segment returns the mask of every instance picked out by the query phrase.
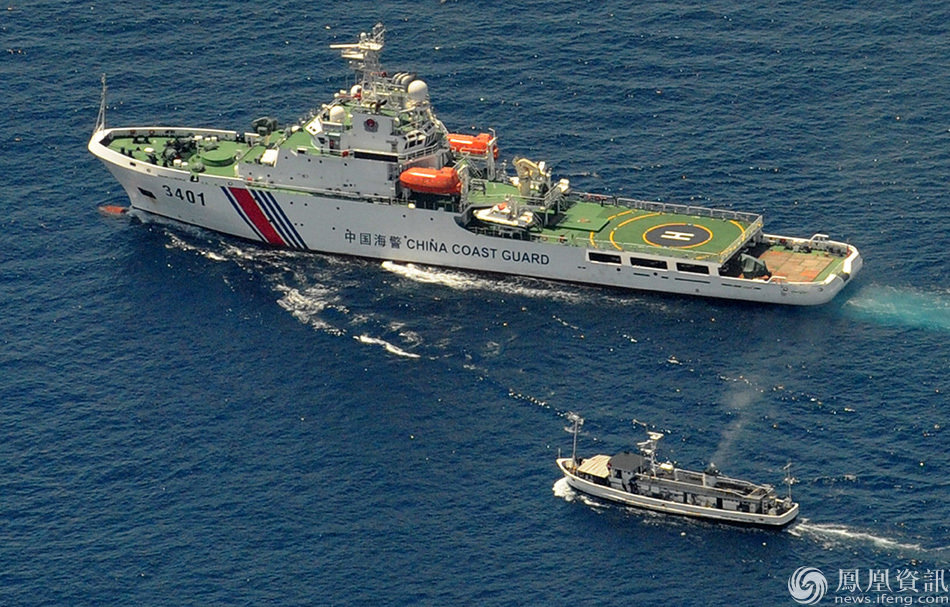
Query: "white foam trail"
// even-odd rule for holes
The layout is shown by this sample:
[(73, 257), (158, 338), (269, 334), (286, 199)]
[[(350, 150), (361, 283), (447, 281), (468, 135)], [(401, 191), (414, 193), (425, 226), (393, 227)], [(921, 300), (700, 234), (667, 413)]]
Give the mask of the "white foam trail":
[(560, 324), (565, 327), (579, 332), (580, 328), (576, 325), (572, 324), (556, 315), (553, 315), (552, 318)]
[(420, 334), (412, 330), (407, 328), (405, 323), (401, 322), (389, 322), (389, 329), (396, 333), (408, 343), (414, 346), (417, 346), (421, 344), (423, 340)]
[(589, 507), (599, 510), (603, 510), (603, 505), (592, 498), (583, 493), (575, 491), (567, 482), (566, 477), (562, 477), (552, 485), (552, 490), (555, 496), (563, 499), (568, 502), (578, 501)]
[[(574, 292), (568, 289), (558, 289), (554, 282), (547, 288), (526, 286), (513, 279), (505, 280), (483, 278), (476, 274), (417, 265), (411, 263), (407, 264), (385, 261), (380, 265), (384, 269), (413, 281), (429, 284), (437, 284), (461, 291), (483, 290), (535, 298), (552, 299), (569, 302), (583, 302), (586, 298), (583, 292)], [(525, 277), (518, 280), (533, 280)]]
[(365, 344), (381, 345), (390, 353), (409, 358), (420, 358), (420, 355), (406, 351), (384, 340), (367, 336), (368, 335), (361, 335), (354, 338), (358, 341)]
[(950, 331), (950, 293), (928, 292), (906, 288), (884, 287), (870, 287), (861, 290), (846, 302), (846, 309), (859, 316), (886, 324), (898, 325), (937, 330)]
[[(277, 285), (277, 289), (284, 295), (276, 302), (299, 321), (312, 327), (336, 335), (345, 335), (347, 330), (335, 327), (322, 317), (323, 313), (329, 309), (349, 314), (345, 307), (335, 302), (337, 298), (336, 293), (330, 289), (321, 285), (311, 286), (302, 291), (285, 285)], [(389, 353), (408, 358), (420, 358), (420, 355), (403, 349), (385, 340), (362, 334), (354, 337), (359, 343), (382, 346)], [(421, 339), (416, 333), (405, 329), (398, 323), (392, 323), (390, 328), (411, 343), (416, 344), (421, 343)]]
[(576, 495), (576, 493), (569, 485), (565, 477), (560, 477), (554, 484), (552, 488), (554, 495), (567, 501), (572, 501)]
[(414, 264), (403, 264), (385, 260), (381, 265), (383, 269), (417, 282), (431, 284), (438, 284), (459, 290), (478, 288), (477, 280), (469, 276), (453, 272), (421, 267)]
[(197, 247), (188, 243), (173, 233), (168, 232), (169, 241), (164, 247), (168, 249), (174, 249), (186, 251), (201, 251)]
[(294, 288), (278, 285), (277, 289), (283, 293), (282, 297), (277, 300), (278, 305), (286, 310), (299, 321), (315, 328), (339, 335), (346, 332), (333, 326), (319, 316), (331, 304), (329, 290), (318, 286), (308, 287), (304, 293)]
[(225, 251), (226, 255), (235, 260), (255, 260), (264, 253), (267, 252), (257, 248), (244, 248), (231, 244), (225, 243)]
[(892, 550), (918, 552), (927, 552), (925, 548), (919, 544), (902, 543), (889, 538), (877, 536), (867, 532), (853, 529), (843, 525), (813, 523), (806, 519), (787, 530), (793, 535), (800, 536), (805, 534), (826, 542), (851, 543), (865, 543), (874, 545), (883, 549)]
[(150, 218), (150, 222), (170, 228), (166, 233), (168, 241), (164, 246), (169, 249), (194, 252), (210, 260), (218, 262), (248, 260), (257, 260), (269, 255), (273, 255), (277, 252), (253, 247), (242, 248), (226, 241), (217, 241), (212, 244), (219, 245), (220, 251), (215, 251), (208, 247), (213, 243), (205, 242), (196, 245), (187, 241), (178, 234), (192, 235), (196, 237), (200, 236), (201, 228), (183, 225), (169, 221), (154, 220)]
[(221, 262), (229, 261), (229, 257), (220, 253), (196, 245), (190, 244), (172, 232), (168, 232), (169, 242), (164, 246), (168, 249), (171, 249), (183, 251), (194, 252), (212, 261)]

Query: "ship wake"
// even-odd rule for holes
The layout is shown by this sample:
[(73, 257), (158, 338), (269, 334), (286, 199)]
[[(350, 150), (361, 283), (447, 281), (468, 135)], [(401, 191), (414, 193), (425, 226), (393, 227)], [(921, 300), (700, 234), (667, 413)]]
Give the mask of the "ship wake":
[(460, 291), (481, 290), (540, 299), (552, 299), (568, 303), (581, 303), (587, 298), (581, 291), (553, 283), (547, 283), (538, 279), (524, 278), (499, 277), (487, 278), (478, 274), (406, 263), (385, 261), (380, 265), (383, 269), (415, 282), (427, 284), (436, 284)]
[(566, 478), (562, 477), (556, 481), (552, 487), (552, 491), (556, 497), (563, 499), (568, 502), (578, 501), (591, 508), (597, 510), (604, 510), (604, 504), (589, 496), (581, 492), (575, 491), (568, 483)]
[(863, 289), (845, 303), (845, 310), (858, 317), (883, 324), (941, 331), (950, 331), (950, 292), (933, 292), (916, 290), (908, 288), (881, 287)]
[(382, 346), (389, 353), (408, 358), (420, 358), (419, 354), (406, 351), (387, 341), (365, 335), (358, 335), (355, 339), (361, 343), (366, 344)]
[(911, 543), (876, 535), (872, 533), (844, 525), (820, 523), (813, 522), (803, 518), (800, 522), (788, 528), (787, 532), (796, 537), (808, 537), (822, 544), (825, 549), (837, 548), (844, 545), (863, 544), (870, 545), (883, 550), (921, 556), (947, 552), (950, 547), (928, 548), (918, 543)]

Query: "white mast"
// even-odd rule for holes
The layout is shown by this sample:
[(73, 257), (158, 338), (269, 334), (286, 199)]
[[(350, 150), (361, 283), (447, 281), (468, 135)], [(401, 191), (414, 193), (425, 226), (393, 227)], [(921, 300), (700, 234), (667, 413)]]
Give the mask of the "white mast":
[(573, 426), (572, 431), (573, 435), (572, 460), (572, 464), (576, 464), (576, 452), (577, 438), (579, 427), (583, 425), (584, 419), (574, 412), (569, 412), (565, 415), (568, 420), (573, 422)]
[(101, 77), (102, 89), (100, 102), (100, 106), (95, 128), (95, 132), (103, 131), (106, 127), (106, 94), (107, 90), (106, 81), (106, 75), (103, 73)]
[(791, 476), (790, 467), (791, 469), (791, 462), (788, 462), (783, 468), (786, 473), (784, 480), (787, 486), (787, 497), (790, 502), (792, 497), (791, 489), (792, 485), (796, 480)]
[(632, 423), (643, 427), (647, 432), (649, 439), (645, 441), (637, 443), (642, 454), (649, 458), (651, 475), (656, 476), (656, 454), (658, 443), (665, 435), (658, 432), (650, 431), (646, 423), (633, 419)]
[(359, 42), (344, 44), (331, 44), (330, 48), (340, 50), (343, 58), (348, 60), (351, 68), (356, 72), (360, 82), (361, 92), (363, 99), (376, 100), (375, 81), (380, 77), (382, 70), (380, 60), (380, 55), (384, 45), (385, 28), (381, 23), (377, 23), (374, 27), (371, 34), (361, 33)]

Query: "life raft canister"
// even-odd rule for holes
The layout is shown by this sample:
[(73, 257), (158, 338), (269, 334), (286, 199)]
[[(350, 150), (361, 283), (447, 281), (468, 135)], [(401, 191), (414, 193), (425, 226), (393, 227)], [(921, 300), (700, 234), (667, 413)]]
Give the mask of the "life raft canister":
[[(448, 133), (448, 139), (449, 145), (452, 150), (457, 153), (465, 153), (483, 155), (487, 153), (489, 144), (493, 136), (487, 133), (481, 133), (476, 136), (454, 133)], [(497, 145), (492, 148), (493, 157), (497, 160), (499, 153)]]
[(457, 172), (451, 167), (444, 167), (440, 169), (435, 169), (423, 167), (412, 167), (401, 173), (399, 180), (403, 186), (415, 192), (437, 194), (458, 194), (461, 190), (461, 182)]

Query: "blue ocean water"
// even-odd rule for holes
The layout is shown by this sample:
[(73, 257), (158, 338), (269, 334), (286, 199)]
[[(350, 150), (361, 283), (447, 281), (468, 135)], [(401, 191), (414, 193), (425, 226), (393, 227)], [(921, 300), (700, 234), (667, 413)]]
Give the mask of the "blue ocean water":
[[(950, 313), (946, 231), (950, 174), (950, 9), (941, 3), (772, 3), (600, 2), (344, 1), (329, 5), (280, 1), (139, 3), (10, 2), (0, 14), (0, 74), (7, 116), (0, 126), (3, 243), (0, 270), (0, 604), (9, 605), (522, 605), (794, 605), (787, 582), (798, 567), (818, 567), (830, 582), (823, 604), (850, 593), (837, 589), (841, 570), (876, 571), (919, 573), (918, 596), (950, 596), (922, 585), (947, 568), (950, 545), (947, 450)], [(388, 26), (386, 66), (414, 70), (427, 81), (438, 113), (452, 131), (498, 129), (503, 155), (546, 159), (578, 188), (762, 212), (769, 232), (806, 236), (821, 231), (859, 246), (866, 268), (837, 300), (820, 308), (794, 309), (634, 293), (270, 250), (194, 228), (102, 216), (97, 206), (127, 203), (120, 187), (84, 148), (97, 114), (100, 73), (109, 74), (109, 123), (246, 127), (261, 114), (294, 121), (346, 83), (350, 75), (329, 44), (349, 41), (381, 20)], [(792, 460), (802, 521), (785, 532), (750, 530), (647, 514), (583, 499), (560, 485), (553, 458), (570, 444), (564, 412), (584, 415), (583, 454), (631, 448), (640, 437), (634, 417), (669, 432), (663, 454), (688, 467), (715, 463), (726, 473), (779, 484), (785, 463)]]

